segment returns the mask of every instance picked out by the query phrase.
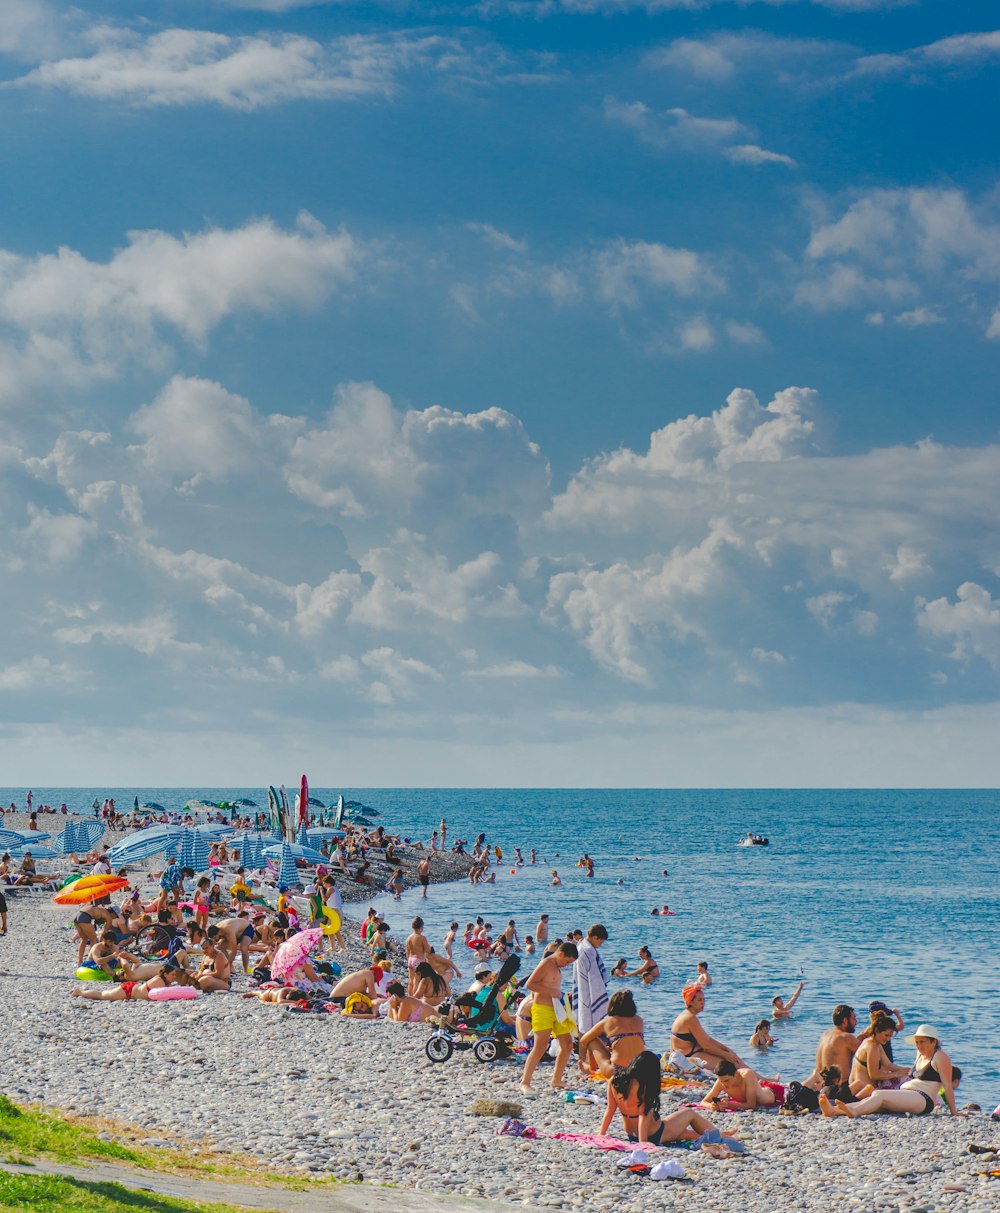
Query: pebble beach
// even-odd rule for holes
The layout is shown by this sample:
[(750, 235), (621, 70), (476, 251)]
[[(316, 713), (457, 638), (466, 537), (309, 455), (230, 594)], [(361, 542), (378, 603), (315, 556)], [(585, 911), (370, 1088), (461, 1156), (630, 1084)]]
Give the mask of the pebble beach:
[[(853, 1208), (864, 1210), (993, 1210), (1000, 1206), (1000, 1182), (976, 1174), (998, 1166), (996, 1155), (970, 1155), (967, 1145), (998, 1146), (1000, 1127), (986, 1112), (953, 1119), (941, 1114), (915, 1119), (886, 1116), (860, 1121), (761, 1112), (721, 1115), (718, 1123), (747, 1146), (746, 1155), (723, 1160), (675, 1147), (660, 1152), (685, 1167), (685, 1180), (656, 1182), (616, 1168), (620, 1155), (551, 1138), (557, 1132), (596, 1133), (603, 1108), (564, 1102), (548, 1091), (546, 1069), (539, 1070), (535, 1097), (519, 1096), (520, 1058), (486, 1065), (461, 1051), (444, 1064), (432, 1064), (423, 1053), (429, 1027), (295, 1012), (241, 998), (247, 982), (240, 970), (232, 992), (175, 1003), (97, 1003), (71, 998), (76, 949), (70, 913), (41, 892), (9, 894), (10, 930), (0, 942), (0, 1008), (5, 1026), (0, 1089), (12, 1099), (134, 1124), (150, 1134), (148, 1145), (211, 1141), (220, 1150), (248, 1154), (277, 1169), (491, 1200), (511, 1206), (599, 1210)], [(539, 1132), (536, 1140), (495, 1136), (498, 1118), (470, 1114), (470, 1106), (481, 1098), (521, 1103), (523, 1120)], [(338, 958), (347, 973), (368, 963), (350, 918), (342, 934), (350, 953)], [(465, 860), (449, 858), (436, 872), (437, 880), (456, 878)], [(667, 1090), (663, 1110), (694, 1096)], [(7, 816), (7, 824), (24, 829), (22, 820)]]

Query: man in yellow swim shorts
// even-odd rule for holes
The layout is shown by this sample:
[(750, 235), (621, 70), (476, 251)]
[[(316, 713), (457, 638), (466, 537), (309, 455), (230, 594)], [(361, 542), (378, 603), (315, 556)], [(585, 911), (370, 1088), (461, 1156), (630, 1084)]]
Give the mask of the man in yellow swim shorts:
[(553, 954), (542, 959), (526, 982), (526, 987), (534, 996), (531, 1011), (534, 1045), (526, 1060), (520, 1087), (521, 1094), (532, 1095), (531, 1079), (552, 1038), (556, 1038), (559, 1050), (555, 1063), (551, 1086), (555, 1090), (564, 1089), (562, 1079), (570, 1056), (572, 1044), (571, 1024), (558, 1018), (556, 1007), (561, 997), (562, 970), (577, 960), (577, 949), (574, 943), (562, 943)]

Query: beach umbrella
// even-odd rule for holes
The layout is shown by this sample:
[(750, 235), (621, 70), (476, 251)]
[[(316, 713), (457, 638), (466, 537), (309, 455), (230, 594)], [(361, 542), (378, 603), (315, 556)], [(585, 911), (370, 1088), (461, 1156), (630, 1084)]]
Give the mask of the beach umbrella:
[(102, 837), (105, 832), (106, 828), (103, 822), (90, 820), (75, 822), (69, 822), (62, 832), (57, 836), (55, 844), (58, 853), (67, 854), (86, 852)]
[(11, 846), (6, 848), (12, 859), (22, 859), (29, 851), (34, 859), (49, 859), (57, 857), (60, 852), (50, 847), (40, 846), (28, 843), (25, 843), (20, 846)]
[(137, 863), (147, 858), (176, 849), (182, 841), (182, 831), (179, 827), (167, 825), (155, 825), (133, 833), (122, 840), (108, 852), (109, 860), (114, 867)]
[(286, 980), (298, 965), (307, 957), (323, 938), (322, 928), (311, 928), (299, 932), (281, 944), (275, 952), (271, 966), (271, 976), (278, 980)]
[(209, 845), (204, 835), (195, 830), (190, 833), (190, 861), (188, 865), (196, 870), (207, 867), (209, 860)]
[(60, 834), (56, 836), (55, 845), (57, 853), (65, 855), (75, 853), (81, 850), (80, 837), (77, 832), (76, 823), (69, 822)]
[(100, 821), (87, 819), (74, 823), (78, 840), (76, 845), (78, 850), (88, 850), (96, 844), (104, 835), (106, 831), (106, 824)]
[(231, 826), (227, 823), (211, 822), (196, 825), (192, 828), (195, 834), (205, 838), (212, 842), (221, 840), (225, 835), (231, 832)]
[(331, 840), (344, 838), (344, 832), (328, 826), (311, 826), (308, 831), (309, 841), (306, 845), (310, 845), (316, 847), (320, 842)]
[(112, 893), (128, 887), (129, 881), (123, 877), (101, 875), (83, 876), (53, 896), (53, 903), (70, 906), (86, 904), (103, 899)]
[(297, 868), (290, 844), (281, 844), (280, 847), (266, 849), (265, 854), (278, 860), (278, 886), (290, 887), (299, 884), (299, 877)]
[(51, 834), (40, 831), (20, 831), (8, 828), (0, 828), (0, 845), (4, 848), (34, 841), (41, 842), (51, 839)]
[(312, 846), (309, 832), (304, 822), (300, 826), (297, 837), (297, 843), (307, 847)]
[(285, 843), (278, 846), (268, 846), (263, 853), (269, 858), (274, 859), (281, 858), (283, 862), (286, 853), (294, 860), (301, 860), (311, 864), (326, 862), (326, 857), (319, 851), (313, 847), (295, 843)]

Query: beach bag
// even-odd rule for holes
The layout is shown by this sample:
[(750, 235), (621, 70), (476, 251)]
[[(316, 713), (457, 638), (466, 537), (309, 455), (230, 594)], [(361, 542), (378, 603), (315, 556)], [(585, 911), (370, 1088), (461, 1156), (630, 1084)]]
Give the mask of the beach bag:
[(819, 1093), (794, 1080), (787, 1086), (785, 1102), (781, 1110), (787, 1114), (795, 1114), (819, 1111)]

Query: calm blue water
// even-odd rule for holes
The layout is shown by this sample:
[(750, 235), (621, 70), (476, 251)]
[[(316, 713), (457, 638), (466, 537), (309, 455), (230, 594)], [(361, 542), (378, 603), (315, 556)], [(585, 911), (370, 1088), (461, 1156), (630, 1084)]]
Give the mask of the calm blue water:
[[(312, 789), (312, 794), (328, 802), (340, 791), (381, 811), (383, 821), (405, 834), (426, 839), (444, 815), (451, 840), (484, 832), (505, 851), (495, 886), (433, 885), (426, 902), (410, 891), (400, 904), (380, 900), (397, 937), (405, 937), (412, 914), (422, 913), (436, 947), (453, 918), (463, 926), (481, 913), (498, 928), (513, 916), (521, 933), (532, 933), (540, 911), (549, 912), (554, 935), (601, 920), (611, 935), (603, 950), (608, 969), (622, 955), (636, 968), (638, 946), (649, 944), (663, 974), (654, 987), (635, 987), (651, 1044), (665, 1047), (667, 1026), (680, 1005), (679, 992), (704, 958), (714, 979), (704, 1020), (709, 1031), (749, 1057), (746, 1040), (776, 994), (789, 995), (803, 974), (808, 984), (792, 1019), (774, 1028), (779, 1040), (763, 1069), (802, 1079), (812, 1068), (816, 1041), (837, 1002), (849, 1002), (862, 1014), (876, 997), (901, 1010), (909, 1030), (926, 1021), (940, 1029), (950, 1053), (966, 1072), (962, 1101), (975, 1099), (990, 1111), (1000, 1098), (1000, 980), (993, 948), (1000, 934), (1000, 850), (997, 845), (1000, 791), (773, 791)], [(178, 808), (189, 798), (265, 798), (258, 789), (35, 789), (35, 799), (85, 810), (95, 796), (115, 795), (119, 807), (147, 799)], [(510, 874), (513, 845), (538, 849), (539, 863)], [(735, 841), (750, 828), (770, 838), (769, 848), (738, 848)], [(585, 850), (596, 859), (596, 877), (589, 880), (575, 862)], [(24, 789), (0, 790), (0, 801), (24, 804)], [(650, 917), (649, 910), (666, 902), (677, 913), (669, 918)], [(896, 1060), (909, 1062), (913, 1048), (897, 1039)], [(552, 867), (558, 868), (563, 886), (550, 887)]]

